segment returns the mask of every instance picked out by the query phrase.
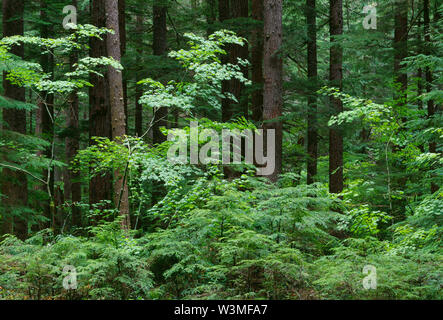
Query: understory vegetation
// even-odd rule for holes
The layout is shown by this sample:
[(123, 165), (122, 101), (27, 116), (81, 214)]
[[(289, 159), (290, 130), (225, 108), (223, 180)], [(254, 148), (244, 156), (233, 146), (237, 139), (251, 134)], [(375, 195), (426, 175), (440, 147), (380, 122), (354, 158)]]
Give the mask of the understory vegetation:
[[(330, 195), (324, 185), (316, 184), (309, 186), (297, 184), (298, 176), (291, 174), (284, 175), (277, 186), (270, 185), (265, 179), (244, 175), (231, 181), (224, 181), (216, 168), (206, 172), (197, 169), (192, 172), (177, 169), (164, 176), (169, 180), (168, 195), (152, 209), (140, 209), (139, 223), (150, 227), (145, 230), (132, 231), (129, 236), (120, 226), (119, 220), (98, 223), (87, 230), (89, 236), (55, 235), (50, 229), (41, 231), (23, 242), (12, 235), (7, 237), (0, 244), (0, 298), (5, 299), (442, 299), (441, 215), (443, 204), (442, 194), (438, 194), (410, 203), (407, 216), (403, 221), (394, 223), (391, 216), (367, 206), (355, 206)], [(63, 290), (63, 265), (76, 266), (78, 286), (77, 290)], [(362, 271), (366, 264), (377, 267), (377, 289), (367, 291), (361, 282), (365, 276)], [(147, 161), (133, 169), (139, 172), (153, 172), (158, 163)], [(147, 182), (141, 178), (134, 194), (144, 194)], [(91, 217), (97, 213), (90, 210)]]

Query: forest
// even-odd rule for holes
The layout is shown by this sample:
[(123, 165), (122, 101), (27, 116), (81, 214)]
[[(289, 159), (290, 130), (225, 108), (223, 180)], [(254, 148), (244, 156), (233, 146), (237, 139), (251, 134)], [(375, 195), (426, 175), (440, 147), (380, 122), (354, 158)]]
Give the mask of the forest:
[(443, 300), (443, 154), (443, 2), (434, 0), (1, 0), (0, 95), (0, 300)]

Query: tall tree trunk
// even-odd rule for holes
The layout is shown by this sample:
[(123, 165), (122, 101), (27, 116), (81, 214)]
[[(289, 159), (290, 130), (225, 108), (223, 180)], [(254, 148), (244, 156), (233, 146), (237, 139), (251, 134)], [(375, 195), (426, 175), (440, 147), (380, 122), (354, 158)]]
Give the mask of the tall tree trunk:
[(317, 59), (317, 43), (316, 10), (316, 0), (307, 0), (306, 3), (307, 41), (307, 53), (308, 75), (308, 81), (309, 79), (311, 89), (308, 98), (308, 121), (307, 144), (308, 161), (307, 162), (307, 184), (312, 184), (317, 173), (318, 143), (317, 120), (317, 78), (318, 74), (317, 67), (318, 64)]
[[(54, 157), (52, 145), (54, 144), (54, 95), (46, 92), (41, 92), (40, 95), (41, 98), (38, 104), (39, 108), (41, 123), (41, 136), (51, 144), (44, 152), (45, 156), (50, 159)], [(52, 167), (44, 170), (43, 174), (49, 185), (42, 186), (43, 192), (48, 190), (49, 198), (48, 202), (43, 205), (45, 215), (49, 222), (44, 226), (48, 229), (51, 225), (55, 229), (55, 213), (53, 200), (54, 198), (54, 168)], [(48, 9), (47, 0), (40, 0), (41, 9), (40, 14), (41, 21), (46, 21), (42, 24), (40, 32), (42, 38), (50, 38), (52, 31), (52, 27), (47, 25), (46, 22), (49, 18), (48, 15)], [(52, 73), (54, 61), (51, 53), (48, 53), (41, 56), (41, 63), (44, 73)]]
[[(342, 0), (330, 0), (330, 39), (331, 43), (330, 54), (330, 85), (342, 89), (342, 84), (343, 72), (342, 68), (343, 50), (335, 37), (343, 33), (343, 13)], [(331, 127), (329, 130), (329, 191), (332, 193), (340, 193), (343, 189), (343, 138), (341, 130), (336, 127)], [(343, 105), (341, 100), (331, 97), (330, 100), (331, 113), (336, 114), (343, 111)]]
[[(219, 18), (219, 22), (223, 23), (230, 18), (230, 0), (219, 0), (218, 3)], [(227, 98), (222, 98), (222, 121), (225, 122), (229, 121), (231, 118), (231, 100)], [(230, 92), (230, 81), (222, 81), (222, 93), (226, 93)], [(229, 56), (222, 56), (222, 63), (229, 63)], [(226, 46), (226, 51), (229, 52), (230, 50), (230, 46)]]
[[(19, 238), (24, 239), (27, 237), (28, 226), (26, 217), (23, 216), (13, 219), (10, 215), (14, 209), (27, 206), (28, 200), (27, 178), (25, 174), (20, 172), (7, 169), (3, 169), (1, 174), (4, 180), (2, 184), (2, 192), (3, 196), (2, 201), (8, 216), (3, 222), (2, 229), (2, 233), (10, 233), (14, 232)], [(3, 37), (18, 35), (23, 35), (24, 29), (24, 22), (23, 18), (24, 12), (24, 0), (3, 0), (3, 15), (2, 19), (3, 23)], [(3, 108), (3, 120), (5, 124), (5, 129), (17, 132), (22, 134), (26, 134), (26, 114), (25, 110)], [(7, 73), (3, 73), (3, 82), (4, 96), (10, 99), (25, 102), (25, 89), (16, 86), (10, 83), (6, 78)], [(19, 57), (24, 57), (24, 46), (13, 46), (10, 52)]]
[[(90, 138), (95, 137), (106, 137), (111, 138), (111, 116), (109, 102), (108, 74), (104, 73), (103, 78), (91, 73), (90, 81), (93, 86), (89, 92), (90, 103), (89, 118), (89, 132)], [(89, 201), (91, 205), (99, 203), (100, 201), (112, 199), (112, 177), (109, 173), (105, 175), (93, 177), (90, 182), (89, 187)], [(105, 0), (92, 0), (91, 15), (91, 20), (92, 24), (98, 27), (106, 27), (105, 14)], [(91, 51), (90, 53), (91, 57), (98, 57), (107, 56), (106, 43), (106, 34), (103, 40), (95, 38), (91, 39)], [(91, 139), (90, 144), (94, 143)]]
[[(142, 105), (138, 102), (142, 96), (143, 92), (143, 87), (136, 84), (135, 121), (135, 132), (136, 136), (141, 137), (143, 134), (143, 127), (142, 123), (143, 119), (143, 112)], [(137, 55), (136, 59), (137, 59), (136, 65), (139, 66), (143, 65), (143, 59), (142, 61), (143, 51), (143, 43), (144, 19), (142, 15), (138, 15), (136, 18), (136, 35), (138, 40), (137, 51)], [(138, 69), (136, 72), (136, 83), (142, 80), (142, 75)]]
[[(78, 152), (80, 147), (79, 142), (79, 100), (77, 92), (75, 92), (70, 95), (66, 119), (66, 125), (69, 131), (69, 133), (65, 140), (65, 153), (68, 164), (70, 164)], [(72, 226), (81, 227), (81, 212), (80, 207), (75, 205), (81, 201), (81, 183), (74, 181), (79, 179), (79, 175), (80, 174), (66, 168), (65, 173), (64, 193), (66, 200), (70, 200), (73, 204), (71, 208), (72, 218)], [(78, 53), (73, 53), (70, 58), (71, 71), (73, 71), (73, 67), (78, 61)], [(77, 0), (72, 0), (72, 5), (77, 8)]]
[[(126, 0), (118, 0), (119, 20), (120, 40), (121, 54), (122, 58), (126, 53), (126, 44), (127, 40), (126, 29)], [(127, 84), (126, 73), (123, 69), (123, 88), (124, 106), (126, 122), (126, 129), (128, 131), (128, 99), (127, 94), (128, 88)], [(128, 132), (126, 131), (126, 135)]]
[[(407, 93), (408, 79), (406, 70), (402, 69), (403, 67), (401, 64), (407, 56), (408, 50), (407, 42), (408, 38), (408, 0), (396, 0), (394, 3), (394, 40), (393, 44), (394, 54), (394, 81), (396, 85), (394, 92), (395, 107), (399, 110), (404, 109), (407, 103)], [(394, 167), (397, 169), (397, 173), (389, 184), (401, 187), (406, 185), (408, 178), (405, 166), (403, 163), (399, 163)], [(389, 197), (391, 210), (393, 207), (404, 208), (406, 205), (406, 198), (399, 198), (393, 199)], [(392, 146), (392, 151), (396, 153), (403, 149), (403, 146), (396, 144)], [(395, 221), (403, 218), (399, 215), (393, 212)], [(403, 123), (407, 121), (406, 117), (403, 115), (399, 122)], [(404, 131), (405, 127), (400, 127), (399, 131)]]
[[(263, 71), (263, 54), (264, 46), (263, 33), (264, 29), (263, 22), (264, 0), (252, 0), (252, 17), (255, 21), (256, 24), (251, 34), (251, 64), (252, 70), (251, 75), (254, 88), (253, 89), (251, 97), (251, 114), (252, 120), (259, 124), (263, 119), (263, 88), (264, 84)], [(256, 142), (254, 138), (254, 150), (255, 150)], [(259, 165), (256, 162), (255, 160), (255, 165)]]
[(229, 11), (230, 5), (230, 1), (228, 0), (219, 0), (218, 2), (219, 18), (219, 22), (224, 22), (224, 21), (229, 19), (230, 15), (230, 9)]
[[(167, 8), (164, 6), (153, 6), (153, 51), (154, 55), (158, 56), (162, 56), (166, 54), (167, 48), (167, 33), (166, 14)], [(153, 132), (153, 144), (159, 144), (166, 141), (166, 136), (161, 133), (160, 128), (167, 126), (168, 111), (166, 107), (158, 107), (154, 115)]]
[[(417, 35), (418, 50), (417, 51), (418, 54), (423, 54), (424, 52), (423, 48), (422, 33), (422, 21), (421, 17), (419, 17), (417, 23), (418, 30)], [(423, 70), (422, 68), (418, 68), (417, 73), (418, 80), (417, 87), (417, 96), (421, 96), (423, 92)], [(423, 107), (423, 102), (420, 100), (417, 101), (418, 105), (421, 110)]]
[(257, 25), (252, 32), (251, 65), (252, 63), (252, 81), (255, 88), (252, 94), (252, 120), (258, 122), (262, 120), (263, 112), (263, 38), (263, 0), (252, 0), (252, 18), (257, 21)]
[(208, 27), (207, 28), (207, 36), (208, 36), (214, 32), (214, 25), (216, 18), (216, 0), (206, 0), (206, 19)]
[(408, 26), (408, 5), (407, 0), (396, 0), (395, 3), (395, 23), (394, 46), (395, 53), (394, 62), (394, 68), (395, 80), (400, 84), (400, 88), (402, 92), (401, 96), (406, 98), (407, 83), (408, 81), (406, 72), (401, 70), (402, 68), (401, 63), (407, 56), (408, 46), (407, 48)]
[[(232, 79), (229, 84), (230, 89), (229, 92), (235, 96), (239, 103), (235, 104), (231, 103), (230, 110), (228, 111), (229, 115), (227, 116), (228, 120), (235, 115), (241, 115), (248, 119), (248, 106), (247, 99), (242, 99), (245, 85), (236, 79)], [(231, 2), (231, 7), (230, 7), (232, 19), (247, 18), (249, 14), (249, 0), (236, 0)], [(249, 50), (247, 42), (244, 46), (232, 45), (229, 53), (230, 57), (229, 59), (231, 64), (236, 64), (239, 58), (245, 60), (249, 60)], [(248, 67), (242, 67), (241, 71), (244, 77), (248, 78)], [(247, 38), (247, 32), (238, 29), (237, 34), (242, 37)]]
[[(282, 44), (282, 0), (269, 0), (264, 2), (264, 67), (263, 71), (264, 75), (264, 88), (263, 113), (264, 127), (265, 131), (271, 129), (275, 130), (275, 170), (268, 178), (272, 181), (276, 181), (282, 170), (282, 120), (280, 119), (282, 115), (282, 107), (283, 101), (282, 96), (283, 90), (282, 85), (283, 79), (282, 60), (280, 51)], [(263, 135), (267, 136), (266, 131)]]
[[(423, 8), (424, 16), (425, 52), (426, 55), (430, 55), (431, 52), (430, 48), (432, 44), (431, 42), (430, 27), (430, 0), (424, 0)], [(426, 90), (428, 93), (432, 91), (432, 86), (433, 76), (431, 71), (429, 67), (427, 67), (425, 73), (426, 71)], [(433, 100), (429, 100), (427, 103), (427, 108), (428, 118), (432, 119), (435, 114), (435, 106)], [(429, 144), (429, 153), (437, 153), (437, 145), (435, 141), (431, 141)], [(434, 183), (431, 183), (431, 193), (435, 193), (439, 190), (439, 186)]]
[[(109, 80), (109, 86), (111, 113), (111, 118), (112, 136), (114, 140), (121, 138), (126, 134), (125, 115), (123, 97), (123, 85), (122, 72), (110, 66), (108, 70)], [(114, 30), (114, 34), (108, 34), (107, 39), (107, 48), (109, 56), (113, 58), (117, 61), (121, 61), (119, 23), (118, 4), (113, 0), (105, 0), (106, 26), (109, 29)], [(127, 173), (117, 169), (115, 173), (114, 194), (114, 201), (116, 206), (119, 210), (119, 214), (123, 217), (122, 224), (122, 228), (126, 230), (130, 230), (129, 204), (127, 178)]]

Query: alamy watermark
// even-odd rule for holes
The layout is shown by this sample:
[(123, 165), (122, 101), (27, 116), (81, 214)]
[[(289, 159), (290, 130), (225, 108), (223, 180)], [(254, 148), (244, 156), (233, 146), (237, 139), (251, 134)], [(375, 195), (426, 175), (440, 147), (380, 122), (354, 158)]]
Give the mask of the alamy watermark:
[(64, 28), (64, 29), (68, 30), (72, 28), (73, 25), (77, 25), (77, 9), (75, 6), (71, 5), (68, 5), (63, 8), (63, 12), (64, 14), (68, 14), (64, 19), (62, 24)]
[(363, 278), (363, 285), (364, 289), (369, 290), (373, 290), (377, 289), (377, 270), (375, 266), (371, 265), (365, 265), (363, 269), (363, 274), (367, 275), (367, 276)]
[[(259, 129), (255, 130), (247, 129), (241, 131), (237, 129), (233, 130), (223, 129), (221, 133), (221, 140), (219, 133), (213, 129), (204, 129), (200, 131), (198, 125), (198, 121), (191, 121), (189, 133), (182, 129), (173, 129), (168, 136), (168, 141), (174, 142), (168, 150), (167, 156), (169, 161), (173, 163), (190, 164), (221, 164), (225, 165), (236, 164), (257, 164), (257, 175), (262, 176), (268, 176), (273, 174), (275, 169), (275, 129)], [(206, 142), (204, 145), (200, 146), (199, 142)]]
[(66, 265), (63, 269), (63, 274), (68, 274), (64, 277), (63, 282), (63, 288), (67, 290), (76, 290), (77, 288), (77, 272), (75, 267), (71, 265)]
[(371, 5), (366, 5), (363, 9), (363, 13), (368, 15), (364, 18), (363, 22), (363, 28), (367, 30), (372, 29), (377, 29), (377, 11), (376, 4), (369, 4)]

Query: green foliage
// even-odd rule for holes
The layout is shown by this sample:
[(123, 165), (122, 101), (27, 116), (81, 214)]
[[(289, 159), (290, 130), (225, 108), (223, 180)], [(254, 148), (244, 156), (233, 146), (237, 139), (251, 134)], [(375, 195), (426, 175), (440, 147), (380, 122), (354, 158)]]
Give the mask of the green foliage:
[[(69, 236), (55, 236), (49, 231), (43, 231), (23, 242), (10, 235), (0, 245), (1, 274), (0, 279), (0, 299), (135, 299), (146, 294), (152, 285), (152, 276), (140, 254), (144, 249), (129, 239), (122, 232), (118, 222), (113, 222), (100, 225), (92, 229), (93, 237), (88, 239)], [(74, 291), (70, 291), (63, 288), (63, 279), (67, 276), (63, 272), (63, 268), (68, 265), (72, 265), (76, 267), (78, 288)]]
[[(24, 88), (36, 96), (41, 109), (48, 113), (50, 125), (55, 128), (52, 133), (46, 132), (34, 135), (28, 135), (10, 131), (7, 123), (1, 117), (0, 122), (2, 126), (0, 133), (0, 170), (8, 169), (26, 174), (31, 180), (30, 186), (43, 185), (44, 190), (49, 190), (50, 179), (45, 171), (53, 169), (60, 170), (66, 166), (61, 158), (56, 159), (56, 139), (59, 132), (58, 128), (62, 123), (60, 116), (68, 104), (70, 95), (74, 92), (78, 92), (81, 98), (83, 89), (93, 86), (89, 83), (90, 74), (96, 74), (101, 76), (106, 67), (111, 66), (122, 70), (121, 64), (113, 59), (106, 57), (92, 58), (84, 54), (89, 51), (89, 39), (95, 37), (100, 38), (110, 30), (89, 25), (77, 25), (72, 33), (58, 38), (45, 38), (29, 35), (21, 36), (3, 37), (0, 41), (0, 70), (5, 73), (5, 78), (12, 84)], [(49, 73), (44, 72), (44, 67), (40, 63), (25, 60), (10, 53), (11, 47), (21, 45), (38, 50), (43, 54), (49, 54), (54, 60), (54, 70)], [(32, 214), (32, 210), (28, 207), (22, 207), (6, 211), (2, 206), (1, 218), (22, 217), (32, 225), (49, 220), (40, 214)], [(31, 103), (26, 103), (0, 97), (0, 108), (35, 112), (38, 107)], [(34, 192), (37, 200), (54, 202), (54, 194)], [(79, 60), (69, 71), (67, 62), (72, 54), (78, 54)], [(46, 100), (47, 95), (54, 95), (53, 105), (48, 105)], [(53, 110), (52, 115), (49, 109)]]
[(237, 102), (236, 98), (227, 92), (222, 92), (221, 87), (222, 81), (227, 80), (236, 79), (243, 83), (249, 84), (250, 80), (246, 79), (241, 71), (241, 66), (247, 66), (250, 62), (239, 59), (236, 64), (228, 63), (222, 63), (220, 57), (227, 54), (224, 47), (231, 44), (246, 45), (246, 40), (235, 35), (232, 31), (224, 30), (220, 30), (209, 36), (208, 39), (189, 33), (184, 35), (188, 40), (189, 51), (183, 49), (176, 51), (171, 51), (168, 56), (173, 58), (179, 62), (183, 69), (182, 79), (184, 78), (189, 80), (177, 82), (172, 80), (165, 85), (150, 78), (140, 81), (139, 84), (147, 85), (148, 89), (140, 99), (140, 103), (145, 106), (154, 108), (159, 107), (175, 107), (181, 109), (190, 113), (195, 107), (204, 106), (213, 110), (221, 110), (221, 98), (228, 98)]
[[(320, 294), (320, 298), (331, 299), (434, 299), (438, 300), (442, 299), (441, 289), (442, 273), (441, 268), (442, 258), (441, 254), (431, 255), (424, 251), (419, 251), (407, 257), (382, 250), (383, 244), (371, 237), (363, 240), (351, 239), (336, 249), (333, 255), (323, 257), (315, 261), (312, 268), (314, 277), (313, 286)], [(365, 290), (362, 283), (365, 276), (362, 272), (364, 265), (372, 265), (376, 267), (377, 277), (377, 288), (373, 290)]]
[(379, 225), (385, 223), (385, 224), (391, 220), (392, 220), (392, 217), (383, 212), (379, 211), (371, 211), (368, 205), (365, 205), (360, 207), (351, 209), (349, 213), (351, 221), (350, 230), (354, 235), (359, 236), (375, 236), (380, 232)]

